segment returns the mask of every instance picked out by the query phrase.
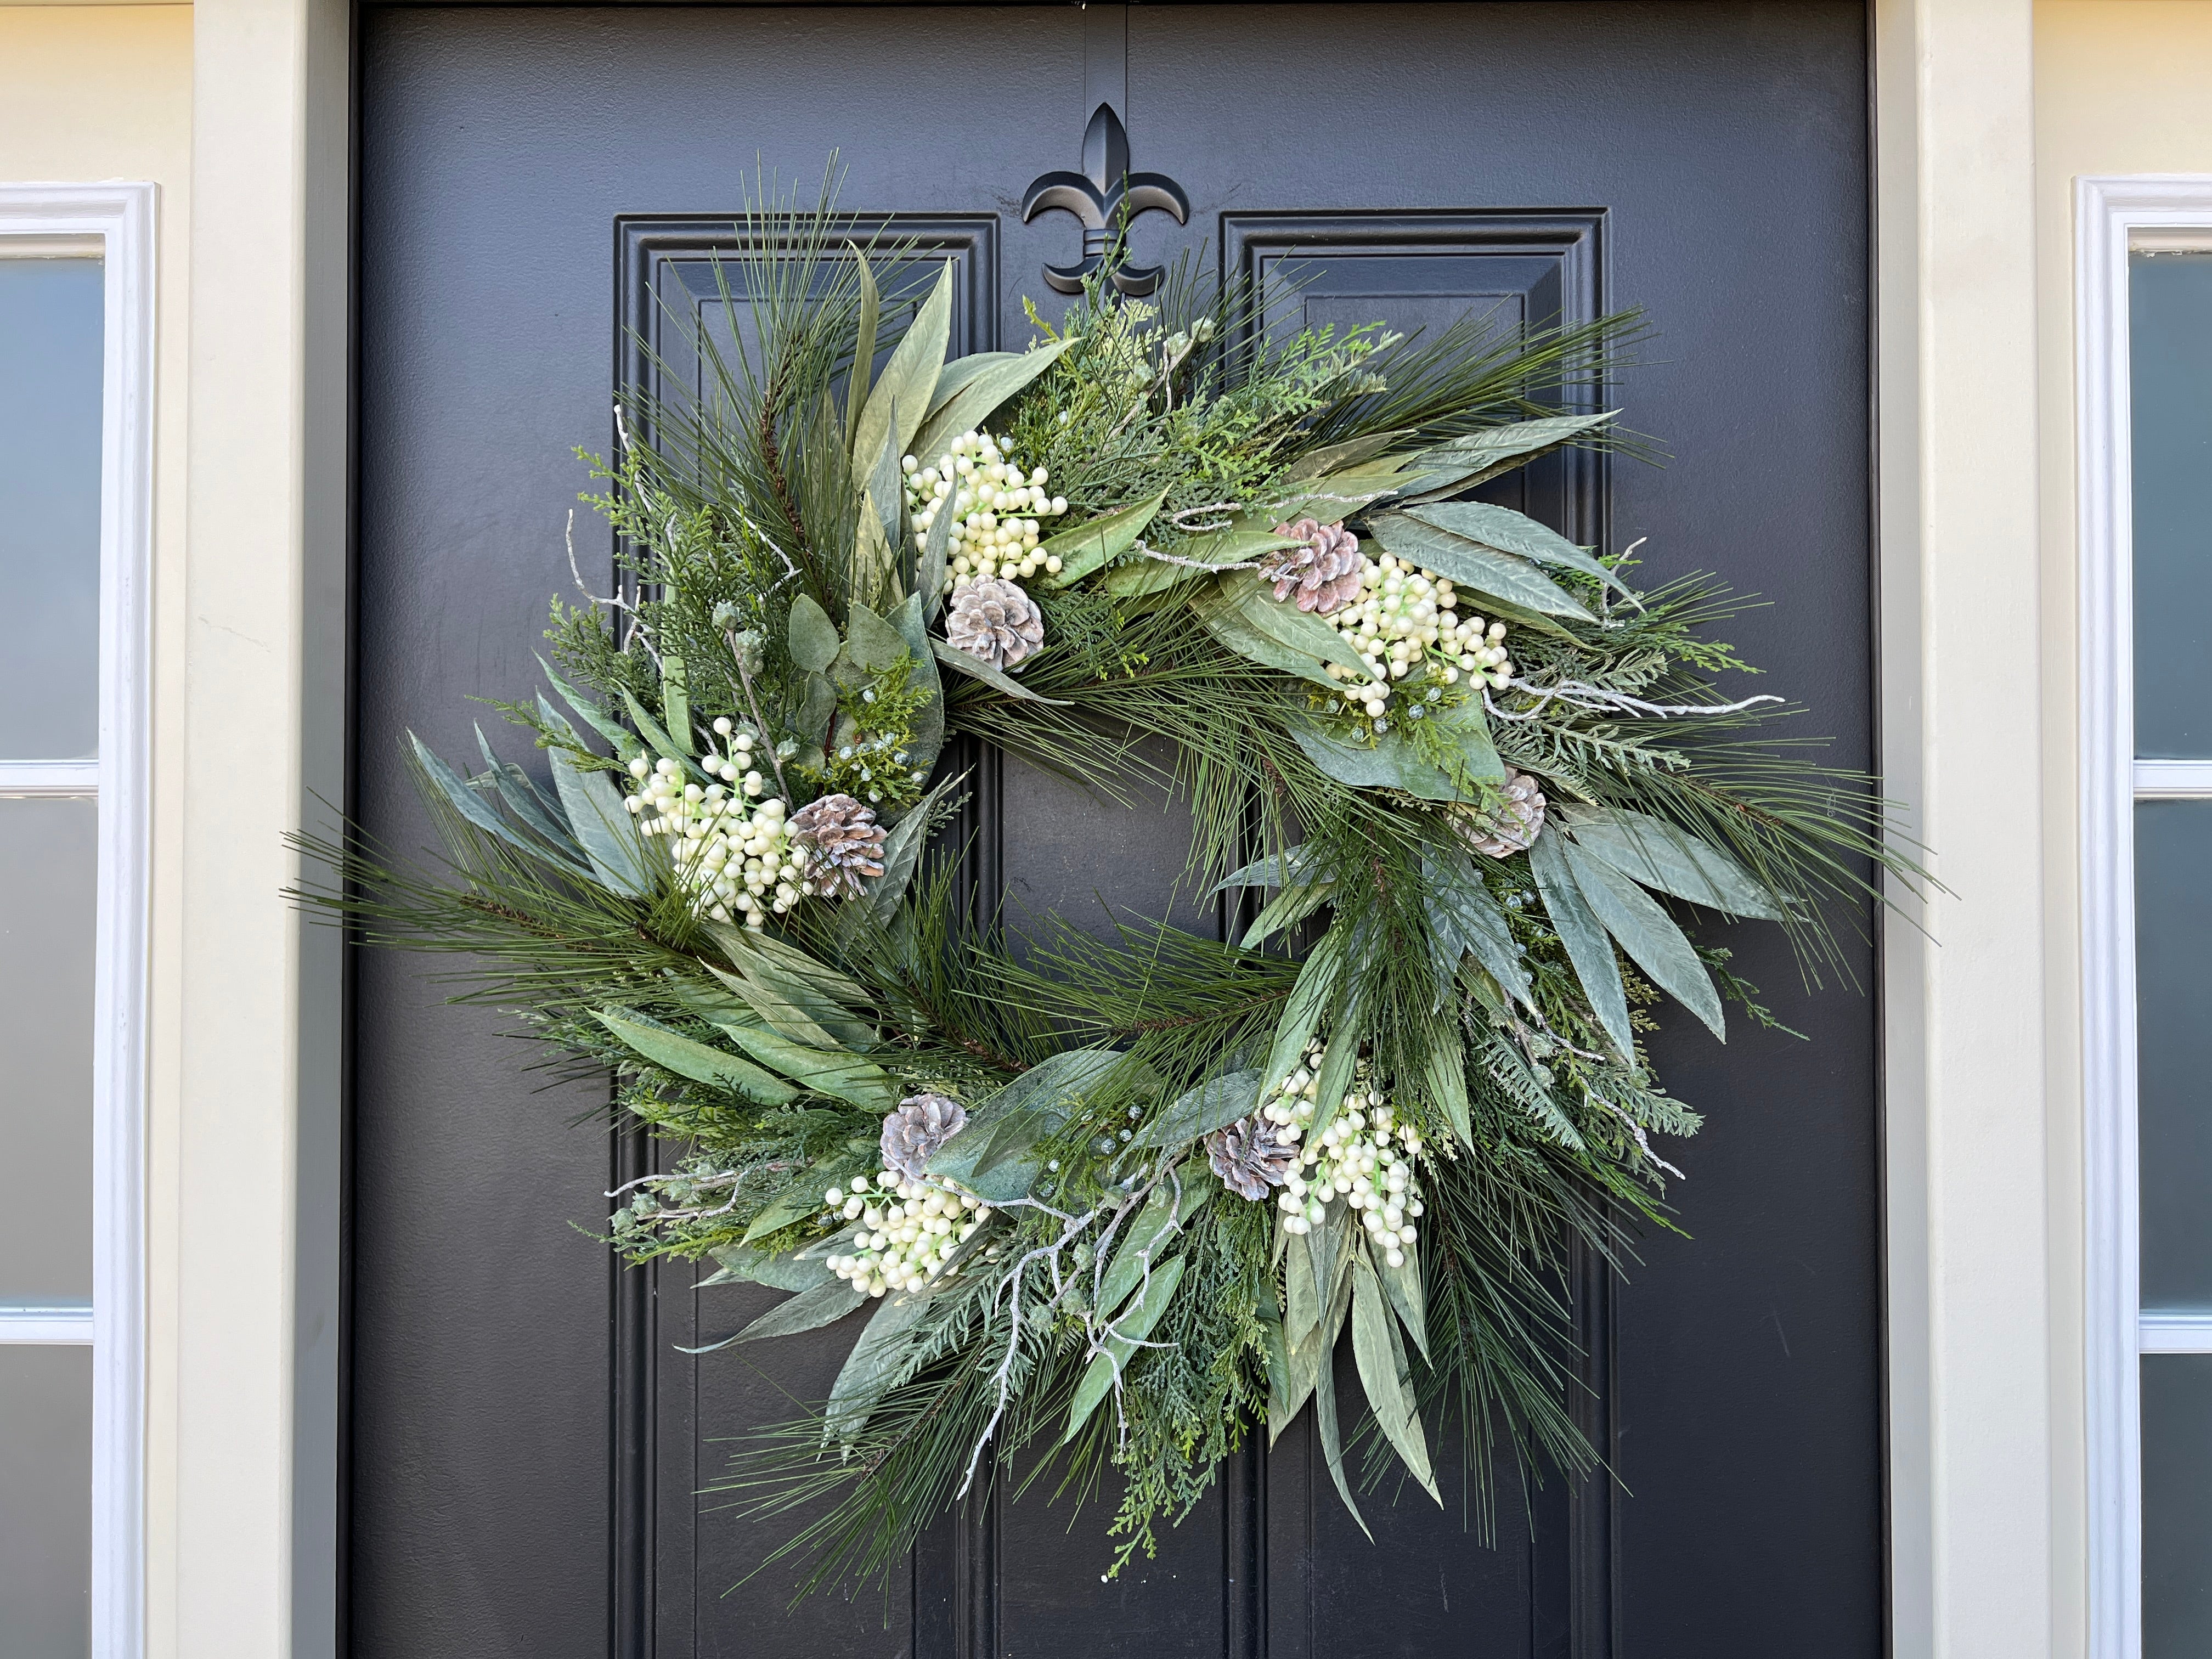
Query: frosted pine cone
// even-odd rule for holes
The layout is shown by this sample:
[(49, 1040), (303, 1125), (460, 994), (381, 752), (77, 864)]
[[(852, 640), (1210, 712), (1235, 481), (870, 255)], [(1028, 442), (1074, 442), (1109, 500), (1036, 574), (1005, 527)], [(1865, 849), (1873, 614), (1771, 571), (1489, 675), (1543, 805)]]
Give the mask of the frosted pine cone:
[(1545, 821), (1546, 800), (1534, 778), (1509, 768), (1502, 805), (1492, 813), (1465, 806), (1455, 808), (1455, 827), (1473, 851), (1499, 860), (1527, 849), (1535, 842)]
[(946, 637), (954, 647), (1009, 671), (1042, 647), (1044, 631), (1041, 610), (1017, 584), (1000, 578), (978, 578), (962, 582), (952, 592), (946, 620)]
[(1277, 551), (1261, 561), (1260, 573), (1262, 580), (1273, 582), (1277, 600), (1295, 599), (1298, 610), (1328, 615), (1356, 596), (1360, 586), (1359, 538), (1340, 525), (1324, 526), (1310, 517), (1274, 526), (1276, 536), (1296, 538), (1301, 545)]
[(913, 1183), (921, 1182), (928, 1159), (967, 1125), (967, 1115), (959, 1102), (932, 1092), (906, 1097), (884, 1120), (879, 1144), (884, 1165)]
[(872, 810), (848, 794), (838, 793), (819, 799), (791, 817), (787, 826), (791, 840), (805, 854), (804, 877), (809, 891), (828, 897), (857, 898), (862, 894), (862, 880), (883, 875), (882, 851), (887, 833), (877, 823)]
[(1271, 1187), (1283, 1186), (1297, 1156), (1296, 1145), (1278, 1139), (1275, 1125), (1261, 1119), (1249, 1116), (1203, 1137), (1211, 1167), (1222, 1182), (1249, 1201), (1265, 1200)]

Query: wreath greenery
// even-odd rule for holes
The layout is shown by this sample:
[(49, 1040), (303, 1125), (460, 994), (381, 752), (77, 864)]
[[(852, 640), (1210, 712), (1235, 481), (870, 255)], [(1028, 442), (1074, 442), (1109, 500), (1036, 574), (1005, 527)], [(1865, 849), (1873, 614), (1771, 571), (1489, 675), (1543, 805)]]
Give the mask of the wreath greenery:
[[(473, 776), (416, 742), (412, 758), (447, 850), (435, 869), (394, 860), (362, 837), (309, 846), (341, 878), (310, 894), (384, 945), (463, 953), (460, 997), (516, 1010), (536, 1038), (619, 1079), (614, 1107), (659, 1138), (661, 1170), (620, 1194), (607, 1237), (628, 1261), (711, 1257), (714, 1273), (794, 1293), (727, 1340), (742, 1344), (855, 1318), (858, 1339), (822, 1411), (751, 1444), (726, 1480), (763, 1513), (813, 1510), (781, 1547), (811, 1556), (808, 1588), (887, 1570), (991, 1456), (1028, 1447), (1079, 1494), (1119, 1468), (1118, 1565), (1190, 1506), (1246, 1433), (1277, 1435), (1310, 1405), (1341, 1499), (1358, 1514), (1330, 1358), (1349, 1330), (1372, 1481), (1395, 1461), (1434, 1498), (1428, 1425), (1455, 1415), (1480, 1483), (1495, 1445), (1581, 1475), (1596, 1461), (1572, 1421), (1564, 1265), (1576, 1241), (1618, 1264), (1630, 1227), (1663, 1223), (1662, 1136), (1699, 1123), (1655, 1078), (1638, 1039), (1672, 1006), (1722, 1034), (1723, 1000), (1769, 1017), (1684, 921), (1698, 908), (1784, 927), (1811, 974), (1838, 962), (1822, 906), (1865, 898), (1877, 867), (1910, 877), (1866, 778), (1823, 769), (1768, 733), (1778, 698), (1723, 699), (1710, 678), (1748, 666), (1704, 634), (1737, 603), (1705, 579), (1636, 591), (1632, 568), (1469, 492), (1563, 446), (1624, 447), (1613, 414), (1559, 412), (1605, 383), (1639, 332), (1636, 319), (1512, 331), (1474, 317), (1429, 340), (1282, 325), (1269, 296), (1177, 276), (1150, 302), (1093, 286), (1024, 351), (946, 359), (951, 289), (891, 249), (856, 246), (829, 204), (773, 204), (738, 238), (756, 342), (698, 335), (703, 396), (629, 398), (595, 505), (621, 534), (623, 592), (553, 610), (546, 696), (503, 708), (550, 757), (550, 786), (482, 744)], [(947, 741), (963, 733), (1110, 794), (1158, 770), (1144, 740), (1165, 737), (1195, 823), (1189, 867), (1238, 917), (1236, 943), (1134, 921), (1102, 939), (1051, 918), (1020, 937), (975, 907), (939, 832), (959, 804)]]

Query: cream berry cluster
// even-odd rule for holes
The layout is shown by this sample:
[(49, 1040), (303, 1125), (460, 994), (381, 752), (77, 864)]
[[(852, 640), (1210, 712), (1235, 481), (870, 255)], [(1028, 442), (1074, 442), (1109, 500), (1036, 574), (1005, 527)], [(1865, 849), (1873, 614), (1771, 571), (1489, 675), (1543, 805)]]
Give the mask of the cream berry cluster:
[(1391, 1267), (1400, 1267), (1419, 1236), (1411, 1221), (1425, 1213), (1414, 1180), (1422, 1139), (1411, 1122), (1400, 1122), (1385, 1097), (1360, 1078), (1317, 1137), (1304, 1139), (1317, 1111), (1316, 1088), (1326, 1046), (1316, 1042), (1261, 1111), (1281, 1139), (1304, 1143), (1279, 1200), (1286, 1232), (1303, 1235), (1323, 1222), (1328, 1204), (1341, 1197), (1356, 1213)]
[(1329, 677), (1346, 683), (1343, 696), (1352, 711), (1378, 722), (1377, 731), (1387, 730), (1394, 692), (1413, 690), (1393, 684), (1411, 678), (1421, 683), (1423, 696), (1413, 702), (1415, 708), (1437, 699), (1427, 694), (1458, 683), (1463, 674), (1502, 690), (1514, 672), (1504, 643), (1505, 624), (1459, 613), (1457, 595), (1449, 579), (1386, 553), (1377, 558), (1363, 556), (1359, 592), (1324, 618), (1358, 652), (1368, 672), (1364, 679), (1340, 665), (1328, 665)]
[(775, 796), (761, 799), (766, 781), (751, 765), (753, 738), (724, 718), (715, 720), (714, 731), (729, 743), (726, 755), (710, 751), (695, 763), (716, 782), (702, 786), (690, 780), (684, 763), (672, 757), (634, 758), (628, 767), (635, 787), (625, 798), (625, 809), (638, 818), (641, 834), (668, 839), (672, 859), (698, 914), (722, 922), (741, 918), (748, 927), (763, 927), (769, 914), (782, 914), (800, 896), (801, 857), (787, 836), (787, 803)]
[(888, 1168), (871, 1180), (866, 1174), (854, 1177), (849, 1191), (832, 1186), (823, 1196), (831, 1218), (858, 1224), (853, 1253), (829, 1255), (827, 1264), (834, 1273), (867, 1295), (879, 1297), (890, 1291), (916, 1289), (936, 1278), (957, 1273), (948, 1260), (992, 1216), (991, 1207), (974, 1195), (936, 1184), (914, 1183)]
[(1022, 579), (1042, 572), (1058, 574), (1060, 559), (1040, 553), (1041, 519), (1065, 514), (1066, 501), (1047, 493), (1048, 471), (1042, 466), (1028, 473), (988, 433), (969, 431), (953, 440), (951, 452), (926, 464), (909, 455), (902, 461), (908, 503), (918, 535), (926, 538), (940, 512), (955, 515), (948, 528), (946, 588), (975, 578)]

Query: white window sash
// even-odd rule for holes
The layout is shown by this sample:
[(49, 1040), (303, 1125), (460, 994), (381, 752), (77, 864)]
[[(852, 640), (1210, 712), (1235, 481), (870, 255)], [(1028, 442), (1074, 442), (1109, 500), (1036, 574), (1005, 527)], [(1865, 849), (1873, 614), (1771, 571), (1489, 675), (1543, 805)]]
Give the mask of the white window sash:
[(89, 1342), (93, 1358), (91, 1652), (94, 1659), (139, 1659), (144, 1651), (144, 1168), (150, 772), (149, 757), (155, 245), (152, 183), (0, 185), (0, 254), (95, 252), (103, 259), (104, 301), (99, 648), (99, 760), (95, 763), (16, 763), (0, 767), (0, 795), (94, 795), (99, 799), (94, 1083), (93, 1304), (91, 1309), (15, 1309), (0, 1314), (0, 1342)]
[(2076, 179), (2075, 272), (2080, 653), (2081, 853), (2086, 1190), (2086, 1382), (2089, 1502), (2089, 1659), (2142, 1659), (2140, 1368), (2142, 1353), (2212, 1352), (2212, 1317), (2143, 1315), (2140, 1301), (2133, 807), (2138, 799), (2212, 798), (2212, 764), (2134, 759), (2129, 254), (2136, 249), (2212, 249), (2212, 175), (2143, 175)]

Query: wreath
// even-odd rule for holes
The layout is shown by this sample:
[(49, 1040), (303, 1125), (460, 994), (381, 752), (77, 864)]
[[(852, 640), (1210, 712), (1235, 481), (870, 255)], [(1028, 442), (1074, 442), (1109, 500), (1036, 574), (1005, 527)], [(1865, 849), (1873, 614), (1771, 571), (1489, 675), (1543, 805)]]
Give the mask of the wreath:
[[(1245, 1435), (1278, 1436), (1309, 1407), (1341, 1501), (1358, 1515), (1332, 1358), (1347, 1329), (1365, 1413), (1348, 1425), (1370, 1486), (1396, 1465), (1436, 1498), (1429, 1425), (1455, 1416), (1470, 1459), (1532, 1455), (1574, 1477), (1598, 1466), (1574, 1422), (1565, 1263), (1577, 1244), (1617, 1267), (1635, 1226), (1665, 1224), (1663, 1137), (1699, 1127), (1655, 1077), (1640, 1038), (1679, 1010), (1722, 1036), (1724, 1001), (1772, 1024), (1727, 957), (1686, 930), (1699, 910), (1778, 924), (1811, 975), (1839, 963), (1822, 907), (1868, 897), (1875, 870), (1910, 875), (1866, 778), (1824, 769), (1768, 732), (1778, 697), (1723, 698), (1711, 677), (1751, 670), (1705, 632), (1741, 603), (1705, 578), (1638, 589), (1632, 556), (1603, 555), (1471, 491), (1563, 447), (1635, 447), (1592, 399), (1641, 332), (1634, 316), (1534, 330), (1472, 316), (1430, 339), (1285, 324), (1281, 294), (1176, 273), (1148, 301), (1095, 281), (1024, 349), (948, 359), (951, 276), (854, 234), (829, 206), (754, 215), (735, 253), (757, 338), (695, 333), (703, 392), (627, 397), (591, 503), (618, 535), (620, 590), (552, 610), (545, 695), (501, 708), (550, 755), (550, 784), (481, 744), (473, 775), (414, 740), (411, 760), (445, 847), (433, 867), (389, 856), (362, 835), (307, 844), (338, 878), (307, 893), (381, 945), (462, 953), (459, 996), (516, 1011), (533, 1036), (617, 1082), (612, 1110), (658, 1140), (657, 1170), (619, 1192), (605, 1237), (628, 1261), (709, 1258), (708, 1285), (748, 1280), (792, 1294), (726, 1340), (742, 1345), (854, 1320), (857, 1339), (821, 1410), (747, 1444), (723, 1483), (765, 1516), (811, 1506), (779, 1550), (811, 1558), (805, 1589), (888, 1570), (994, 1457), (1026, 1449), (1079, 1495), (1120, 1471), (1115, 1570), (1189, 1509)], [(1189, 872), (1235, 916), (1234, 943), (1125, 917), (1102, 938), (1053, 917), (1019, 929), (973, 893), (949, 834), (979, 742), (1112, 795), (1152, 777), (1190, 804)]]

